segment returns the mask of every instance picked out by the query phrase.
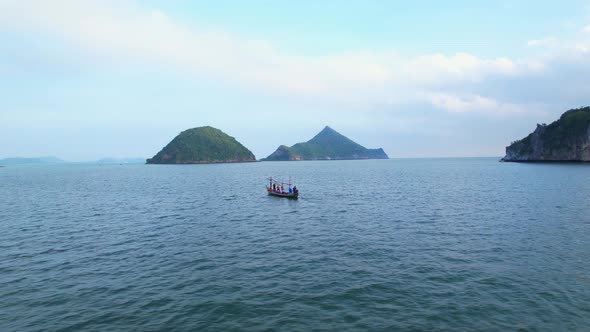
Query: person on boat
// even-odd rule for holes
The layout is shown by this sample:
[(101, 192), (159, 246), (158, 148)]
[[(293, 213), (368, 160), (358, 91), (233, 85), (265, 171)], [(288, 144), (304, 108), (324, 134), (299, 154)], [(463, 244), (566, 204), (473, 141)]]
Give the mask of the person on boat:
[(274, 183), (273, 182), (272, 187), (273, 191), (277, 192), (276, 191), (276, 184)]
[(294, 195), (298, 195), (298, 190), (296, 186), (294, 186), (293, 189), (293, 193)]
[(289, 187), (288, 191), (289, 189), (289, 194), (292, 194), (293, 192), (293, 190), (290, 185)]
[(277, 185), (277, 192), (280, 193), (281, 191), (281, 186), (279, 185)]

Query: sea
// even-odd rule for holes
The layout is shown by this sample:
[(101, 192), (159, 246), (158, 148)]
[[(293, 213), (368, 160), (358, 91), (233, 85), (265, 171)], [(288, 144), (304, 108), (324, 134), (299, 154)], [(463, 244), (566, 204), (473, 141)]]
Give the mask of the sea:
[[(458, 158), (454, 159), (411, 159), (332, 161), (270, 162), (198, 165), (59, 165), (0, 167), (0, 331), (522, 331), (590, 331), (590, 164), (562, 163), (500, 163), (497, 158)], [(265, 189), (269, 177), (294, 183), (300, 191), (299, 201), (268, 196)]]

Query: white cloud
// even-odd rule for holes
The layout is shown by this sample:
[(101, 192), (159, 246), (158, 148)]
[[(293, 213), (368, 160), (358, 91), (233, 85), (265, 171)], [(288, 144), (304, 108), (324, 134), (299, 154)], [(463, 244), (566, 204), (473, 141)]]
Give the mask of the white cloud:
[(529, 40), (527, 43), (528, 46), (536, 46), (549, 47), (556, 46), (557, 44), (557, 40), (553, 37), (545, 37), (547, 38), (533, 40)]
[(425, 95), (430, 102), (435, 106), (443, 109), (449, 112), (456, 113), (465, 113), (469, 112), (478, 113), (482, 113), (498, 115), (502, 115), (522, 113), (528, 113), (535, 110), (523, 105), (511, 103), (500, 102), (494, 99), (485, 97), (478, 95), (472, 95), (460, 96), (444, 93), (429, 93)]
[(414, 59), (407, 59), (405, 63), (406, 67), (405, 78), (423, 83), (440, 83), (456, 81), (478, 81), (490, 75), (513, 75), (518, 73), (520, 69), (518, 65), (513, 61), (507, 58), (485, 59), (481, 59), (469, 53), (458, 53), (452, 56), (448, 56), (441, 54), (426, 55), (418, 57)]
[(444, 84), (467, 81), (479, 81), (491, 75), (516, 75), (532, 69), (528, 63), (507, 58), (482, 59), (469, 53), (458, 53), (453, 55), (433, 54), (411, 57), (404, 57), (392, 51), (373, 52), (360, 51), (320, 56), (304, 56), (281, 53), (270, 41), (253, 40), (230, 34), (221, 30), (200, 27), (179, 22), (159, 11), (143, 8), (131, 2), (62, 0), (42, 1), (0, 2), (0, 23), (28, 30), (49, 32), (77, 45), (106, 57), (130, 61), (139, 60), (176, 68), (185, 71), (209, 73), (223, 78), (271, 89), (311, 94), (338, 96), (353, 94), (375, 94), (375, 90), (383, 90), (398, 86)]
[[(514, 79), (535, 80), (553, 66), (565, 61), (588, 61), (590, 41), (585, 34), (568, 41), (552, 37), (528, 41), (527, 45), (543, 51), (542, 56), (520, 59), (505, 57), (482, 58), (467, 52), (448, 54), (437, 53), (412, 56), (405, 56), (394, 50), (374, 51), (353, 51), (317, 56), (300, 55), (283, 52), (269, 41), (244, 37), (218, 28), (179, 21), (160, 11), (142, 7), (139, 2), (104, 0), (0, 1), (0, 30), (3, 26), (46, 37), (51, 35), (93, 55), (92, 60), (112, 62), (123, 65), (137, 61), (164, 68), (190, 73), (199, 76), (203, 74), (275, 92), (279, 91), (294, 95), (329, 97), (333, 100), (357, 101), (364, 106), (373, 103), (387, 103), (403, 105), (426, 102), (453, 113), (520, 114), (535, 111), (530, 105), (494, 97), (492, 92), (477, 91), (477, 85), (493, 78), (496, 82)], [(79, 56), (80, 52), (72, 52), (72, 57)], [(582, 29), (587, 32), (590, 26)]]
[[(571, 36), (561, 38), (549, 37), (541, 39), (528, 40), (527, 44), (528, 46), (541, 48), (545, 51), (543, 54), (544, 59), (540, 67), (538, 65), (534, 65), (535, 60), (530, 60), (529, 64), (534, 66), (529, 68), (533, 71), (533, 67), (541, 68), (543, 69), (547, 66), (547, 62), (557, 63), (561, 62), (582, 61), (588, 61), (587, 56), (590, 50), (590, 37), (586, 34), (579, 34), (580, 33)], [(590, 33), (590, 25), (583, 27), (582, 32)]]

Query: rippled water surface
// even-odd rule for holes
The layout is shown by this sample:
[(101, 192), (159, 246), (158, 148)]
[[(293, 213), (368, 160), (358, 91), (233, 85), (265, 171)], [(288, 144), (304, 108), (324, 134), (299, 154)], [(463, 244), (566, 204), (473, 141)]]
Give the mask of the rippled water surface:
[[(0, 331), (157, 330), (428, 330), (586, 330), (590, 328), (590, 164), (524, 164), (500, 163), (495, 159), (423, 159), (407, 160), (288, 162), (177, 166), (141, 165), (92, 166), (74, 165), (0, 168)], [(267, 196), (264, 189), (267, 176), (291, 175), (302, 195), (298, 202)]]

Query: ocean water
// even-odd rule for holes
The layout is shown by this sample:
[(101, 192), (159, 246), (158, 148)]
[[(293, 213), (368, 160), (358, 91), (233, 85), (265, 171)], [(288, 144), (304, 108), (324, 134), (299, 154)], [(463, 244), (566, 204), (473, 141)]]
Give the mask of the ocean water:
[[(181, 331), (276, 330), (285, 331), (334, 330), (379, 330), (590, 331), (590, 164), (530, 164), (500, 163), (494, 158), (477, 159), (406, 159), (359, 161), (277, 162), (186, 166), (140, 165), (89, 166), (85, 165), (0, 167), (0, 331)], [(268, 176), (288, 178), (289, 174), (300, 190), (300, 199), (296, 201), (267, 196), (264, 187)]]

